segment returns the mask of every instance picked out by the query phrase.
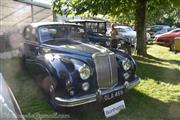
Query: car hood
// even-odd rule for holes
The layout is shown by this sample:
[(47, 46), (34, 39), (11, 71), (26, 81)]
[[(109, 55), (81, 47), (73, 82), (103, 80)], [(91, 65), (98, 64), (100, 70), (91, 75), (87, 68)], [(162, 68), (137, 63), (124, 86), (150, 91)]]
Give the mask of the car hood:
[(111, 51), (104, 47), (97, 45), (86, 43), (84, 43), (79, 41), (71, 40), (63, 40), (65, 41), (61, 41), (57, 43), (45, 44), (42, 45), (45, 47), (47, 47), (51, 49), (51, 51), (53, 50), (66, 53), (73, 54), (77, 54), (87, 56), (93, 56), (91, 55), (97, 52), (111, 52)]

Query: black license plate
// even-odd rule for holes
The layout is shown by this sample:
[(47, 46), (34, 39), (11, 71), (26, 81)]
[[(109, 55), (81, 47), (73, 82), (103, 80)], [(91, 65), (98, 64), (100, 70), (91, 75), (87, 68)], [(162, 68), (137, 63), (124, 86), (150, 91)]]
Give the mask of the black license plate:
[(120, 90), (114, 91), (110, 93), (108, 93), (104, 95), (103, 94), (103, 99), (105, 102), (119, 97), (123, 95), (124, 94), (124, 90), (122, 89)]

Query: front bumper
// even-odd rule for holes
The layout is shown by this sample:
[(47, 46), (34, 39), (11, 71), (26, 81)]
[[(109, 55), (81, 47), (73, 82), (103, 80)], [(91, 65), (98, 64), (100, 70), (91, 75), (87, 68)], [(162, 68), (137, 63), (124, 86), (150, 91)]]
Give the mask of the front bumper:
[[(98, 101), (97, 100), (97, 95), (95, 92), (94, 94), (90, 94), (79, 97), (75, 97), (68, 99), (64, 99), (59, 97), (55, 97), (55, 104), (62, 107), (73, 107), (86, 104), (94, 102)], [(126, 90), (124, 91), (134, 88), (138, 83), (139, 85), (140, 79), (140, 78), (136, 76), (134, 80), (131, 82), (125, 82), (124, 85), (111, 88), (104, 91), (102, 91), (101, 95), (106, 95), (104, 94), (110, 93), (114, 91), (121, 90)]]

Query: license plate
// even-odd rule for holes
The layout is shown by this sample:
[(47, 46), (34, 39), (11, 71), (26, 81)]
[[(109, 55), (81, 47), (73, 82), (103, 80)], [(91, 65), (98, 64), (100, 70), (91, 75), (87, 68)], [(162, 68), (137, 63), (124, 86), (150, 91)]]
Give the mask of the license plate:
[(120, 96), (124, 94), (124, 91), (122, 90), (118, 90), (104, 95), (103, 94), (103, 98), (105, 102), (111, 100)]
[(118, 102), (104, 108), (103, 109), (104, 113), (106, 118), (113, 116), (117, 114), (123, 109), (125, 109), (125, 105), (124, 100), (122, 100)]

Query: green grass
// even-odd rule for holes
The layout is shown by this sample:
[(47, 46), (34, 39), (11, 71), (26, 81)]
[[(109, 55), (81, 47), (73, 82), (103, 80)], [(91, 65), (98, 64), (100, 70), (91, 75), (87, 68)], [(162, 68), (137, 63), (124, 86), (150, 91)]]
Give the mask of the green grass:
[[(171, 120), (180, 120), (180, 53), (176, 54), (172, 52), (168, 51), (168, 48), (162, 46), (156, 45), (148, 45), (148, 57), (144, 57), (134, 56), (137, 62), (137, 73), (141, 78), (141, 83), (134, 89), (128, 92), (123, 98), (126, 104), (126, 109), (122, 111), (117, 115), (109, 119), (112, 120)], [(3, 74), (8, 83), (15, 95), (23, 113), (23, 114), (28, 115), (33, 114), (37, 120), (41, 120), (38, 116), (39, 114), (44, 115), (50, 115), (55, 117), (54, 112), (48, 104), (47, 98), (42, 93), (37, 86), (32, 78), (24, 71), (23, 72), (20, 66), (19, 67), (20, 61), (17, 57), (16, 59), (3, 61), (2, 59), (1, 64), (0, 70)], [(95, 107), (91, 105), (87, 107), (83, 107), (80, 111), (76, 109), (77, 115), (67, 119), (74, 120), (81, 120), (85, 119), (89, 120), (93, 119), (98, 120), (105, 119), (101, 111), (96, 109)], [(30, 120), (34, 118), (26, 118)], [(49, 117), (47, 120), (51, 120)]]

